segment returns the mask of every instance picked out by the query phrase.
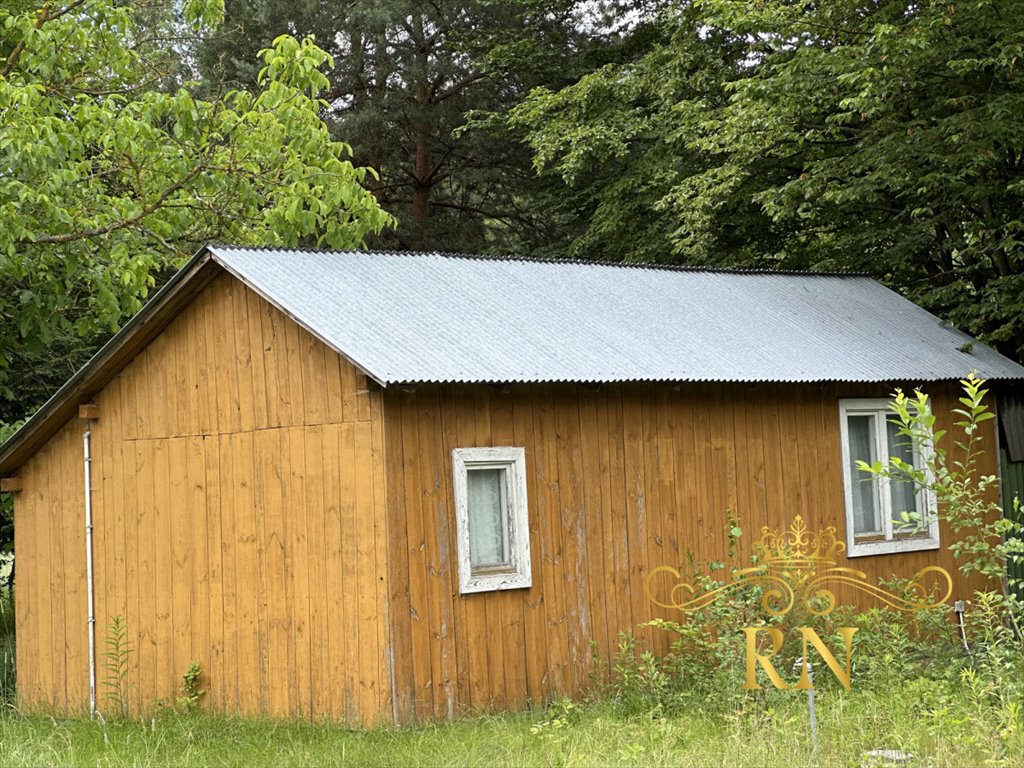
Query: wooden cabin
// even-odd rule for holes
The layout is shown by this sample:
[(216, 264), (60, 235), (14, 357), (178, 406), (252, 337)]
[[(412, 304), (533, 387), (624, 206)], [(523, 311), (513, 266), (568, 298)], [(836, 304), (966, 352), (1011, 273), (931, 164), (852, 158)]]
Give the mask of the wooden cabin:
[[(655, 566), (727, 558), (727, 518), (733, 514), (744, 532), (735, 564), (743, 564), (762, 526), (786, 528), (797, 514), (813, 529), (835, 526), (848, 551), (841, 560), (876, 579), (937, 563), (955, 573), (954, 598), (967, 598), (983, 583), (962, 579), (946, 547), (952, 535), (944, 526), (904, 536), (891, 525), (891, 502), (873, 485), (849, 480), (855, 453), (886, 449), (885, 402), (895, 386), (927, 388), (942, 415), (956, 403), (957, 379), (974, 370), (993, 381), (1023, 380), (1024, 369), (864, 276), (716, 271), (418, 254), (332, 253), (208, 247), (195, 257), (0, 450), (0, 473), (14, 497), (17, 563), (16, 596), (18, 693), (25, 710), (82, 713), (90, 707), (90, 655), (95, 654), (94, 697), (101, 712), (107, 706), (109, 627), (117, 616), (127, 629), (127, 704), (137, 713), (174, 698), (192, 659), (201, 665), (205, 707), (218, 712), (335, 719), (355, 725), (432, 720), (470, 711), (520, 708), (584, 690), (593, 667), (591, 644), (607, 659), (624, 629), (663, 650), (667, 638), (641, 624), (662, 612), (644, 594), (645, 577)], [(992, 428), (983, 470), (996, 472)], [(91, 520), (91, 579), (87, 553), (86, 499)]]

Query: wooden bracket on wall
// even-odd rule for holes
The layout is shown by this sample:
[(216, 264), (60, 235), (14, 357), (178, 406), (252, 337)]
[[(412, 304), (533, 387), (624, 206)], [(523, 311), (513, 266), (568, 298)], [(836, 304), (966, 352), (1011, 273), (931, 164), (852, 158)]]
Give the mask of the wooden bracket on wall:
[(8, 477), (0, 479), (0, 492), (17, 492), (22, 490), (22, 479), (19, 477)]
[(89, 420), (98, 420), (100, 416), (99, 406), (95, 404), (80, 404), (79, 406), (78, 415), (80, 419)]

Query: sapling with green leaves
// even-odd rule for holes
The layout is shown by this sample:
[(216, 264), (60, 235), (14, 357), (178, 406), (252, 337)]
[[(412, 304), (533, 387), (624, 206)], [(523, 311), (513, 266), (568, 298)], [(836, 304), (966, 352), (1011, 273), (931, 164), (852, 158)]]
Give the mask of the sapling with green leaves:
[(109, 706), (108, 716), (127, 718), (129, 713), (129, 702), (128, 697), (130, 686), (128, 679), (130, 657), (133, 651), (129, 638), (125, 619), (119, 615), (113, 616), (108, 624), (106, 642), (106, 650), (103, 655), (104, 678), (102, 684), (106, 691), (106, 701)]
[[(988, 390), (983, 379), (973, 373), (960, 382), (964, 394), (958, 399), (961, 406), (952, 412), (961, 418), (955, 423), (963, 435), (955, 441), (956, 453), (953, 457), (939, 444), (947, 430), (935, 430), (936, 419), (928, 395), (916, 389), (912, 397), (897, 388), (890, 406), (892, 420), (898, 427), (898, 434), (907, 439), (920, 459), (918, 467), (896, 456), (871, 464), (857, 460), (858, 469), (876, 476), (896, 481), (911, 481), (919, 489), (927, 489), (937, 501), (939, 516), (947, 522), (957, 538), (948, 548), (960, 562), (959, 569), (965, 574), (977, 573), (999, 581), (1005, 579), (1007, 562), (1024, 562), (1024, 526), (1004, 514), (995, 492), (997, 476), (982, 474), (978, 461), (984, 453), (980, 425), (996, 417), (985, 402)], [(1015, 511), (1019, 508), (1019, 501), (1014, 501)], [(915, 520), (909, 519), (905, 523), (916, 524)]]

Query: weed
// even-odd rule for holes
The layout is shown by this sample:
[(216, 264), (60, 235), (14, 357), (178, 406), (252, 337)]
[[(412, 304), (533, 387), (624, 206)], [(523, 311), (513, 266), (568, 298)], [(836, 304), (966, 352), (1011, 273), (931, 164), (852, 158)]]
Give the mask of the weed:
[(177, 709), (183, 713), (189, 713), (196, 710), (206, 691), (199, 688), (199, 679), (202, 673), (201, 667), (198, 661), (192, 660), (182, 678), (182, 683), (180, 689), (181, 694), (177, 700)]
[(104, 679), (102, 683), (105, 690), (105, 698), (113, 716), (127, 718), (129, 711), (129, 685), (128, 681), (129, 661), (132, 651), (128, 638), (126, 622), (122, 616), (116, 615), (110, 621), (107, 628), (104, 658)]
[(569, 699), (561, 699), (553, 702), (545, 712), (546, 717), (531, 726), (530, 732), (534, 735), (551, 731), (556, 731), (568, 728), (580, 718), (580, 708)]

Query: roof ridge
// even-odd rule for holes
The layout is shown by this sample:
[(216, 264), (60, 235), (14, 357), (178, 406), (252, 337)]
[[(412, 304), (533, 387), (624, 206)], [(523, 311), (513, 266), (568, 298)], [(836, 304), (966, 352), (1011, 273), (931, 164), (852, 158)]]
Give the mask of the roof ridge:
[(444, 258), (485, 261), (558, 264), (565, 264), (676, 272), (733, 274), (742, 275), (771, 275), (805, 277), (871, 277), (868, 273), (862, 271), (773, 269), (767, 268), (714, 267), (697, 265), (652, 263), (648, 262), (622, 262), (565, 257), (489, 254), (476, 254), (446, 251), (416, 251), (356, 249), (345, 250), (272, 246), (244, 246), (216, 243), (208, 246), (213, 249), (219, 248), (245, 251), (282, 252), (317, 254), (327, 253), (417, 257), (432, 256)]

